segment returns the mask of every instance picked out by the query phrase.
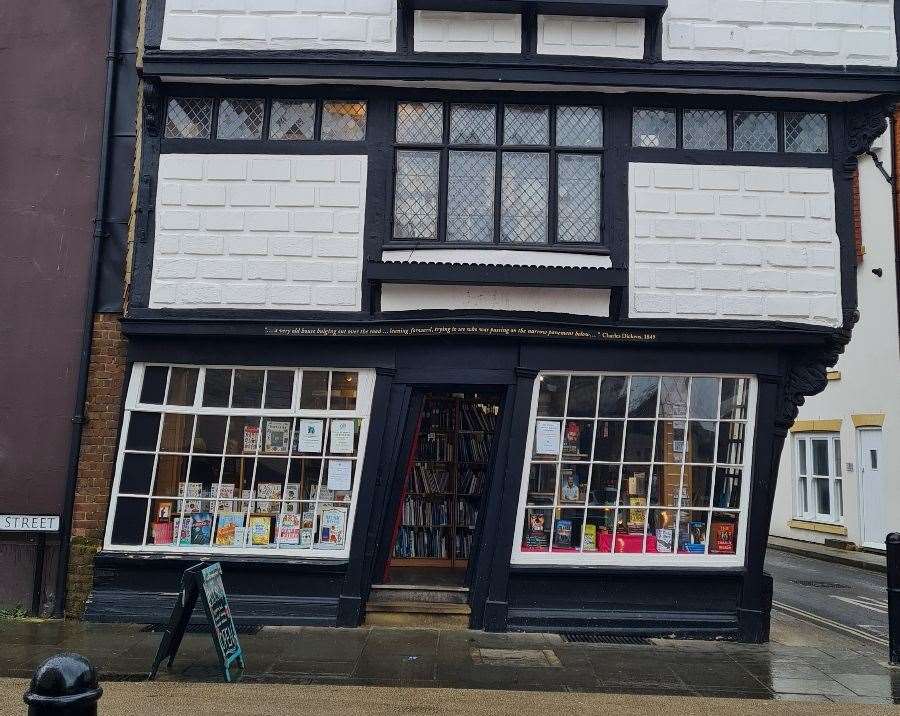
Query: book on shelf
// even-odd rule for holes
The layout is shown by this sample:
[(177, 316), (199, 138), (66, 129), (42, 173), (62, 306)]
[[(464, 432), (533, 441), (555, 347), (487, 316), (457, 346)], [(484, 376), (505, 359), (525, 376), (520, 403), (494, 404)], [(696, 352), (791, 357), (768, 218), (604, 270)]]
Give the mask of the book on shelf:
[(278, 545), (296, 545), (300, 542), (301, 520), (300, 515), (287, 513), (279, 516), (276, 540)]
[(567, 519), (557, 519), (555, 524), (554, 535), (554, 547), (568, 548), (573, 546), (572, 538), (573, 536), (573, 524), (571, 520)]
[(413, 466), (412, 483), (412, 488), (410, 492), (421, 494), (444, 493), (448, 493), (450, 486), (450, 472), (447, 468), (418, 463)]
[(242, 546), (244, 541), (243, 513), (226, 512), (218, 514), (215, 541), (216, 545), (225, 546)]
[(541, 512), (531, 512), (528, 516), (528, 523), (525, 538), (525, 546), (531, 548), (545, 548), (549, 547), (550, 541), (550, 534), (547, 528), (545, 515)]
[(208, 512), (199, 512), (191, 515), (191, 544), (200, 545), (209, 545), (211, 540), (212, 532), (212, 514)]
[(736, 523), (731, 521), (717, 520), (712, 520), (710, 530), (710, 553), (715, 554), (734, 554), (736, 550)]
[(490, 453), (491, 441), (490, 436), (484, 433), (463, 433), (458, 435), (458, 457), (461, 462), (487, 462), (490, 457)]
[(271, 537), (272, 517), (269, 515), (261, 515), (258, 514), (250, 516), (248, 526), (251, 544), (255, 546), (268, 546), (271, 542)]
[(582, 535), (582, 552), (590, 552), (597, 551), (597, 528), (595, 524), (584, 524)]

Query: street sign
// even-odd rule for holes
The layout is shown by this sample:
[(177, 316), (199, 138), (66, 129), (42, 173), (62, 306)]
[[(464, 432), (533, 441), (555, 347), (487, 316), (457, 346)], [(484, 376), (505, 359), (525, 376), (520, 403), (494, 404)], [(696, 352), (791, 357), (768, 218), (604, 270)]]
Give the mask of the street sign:
[(198, 564), (185, 570), (182, 579), (182, 586), (156, 655), (148, 679), (153, 680), (162, 661), (168, 658), (168, 667), (173, 663), (198, 598), (201, 599), (219, 660), (226, 681), (232, 681), (231, 669), (236, 663), (239, 667), (238, 678), (244, 667), (243, 654), (231, 614), (222, 580), (222, 572), (219, 562), (207, 565)]
[(53, 515), (19, 515), (5, 514), (0, 516), (0, 531), (37, 532), (59, 532), (60, 517)]

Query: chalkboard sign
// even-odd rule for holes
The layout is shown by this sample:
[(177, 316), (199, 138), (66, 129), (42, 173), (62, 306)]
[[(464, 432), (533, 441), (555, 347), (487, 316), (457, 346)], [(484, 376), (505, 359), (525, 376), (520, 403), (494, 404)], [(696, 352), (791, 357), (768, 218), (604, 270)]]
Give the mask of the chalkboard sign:
[(198, 564), (184, 571), (181, 590), (175, 604), (148, 678), (152, 680), (156, 675), (160, 664), (168, 657), (168, 666), (172, 665), (197, 601), (200, 596), (226, 682), (232, 680), (231, 668), (237, 664), (239, 677), (244, 668), (243, 654), (231, 614), (222, 580), (222, 572), (219, 562), (208, 565)]

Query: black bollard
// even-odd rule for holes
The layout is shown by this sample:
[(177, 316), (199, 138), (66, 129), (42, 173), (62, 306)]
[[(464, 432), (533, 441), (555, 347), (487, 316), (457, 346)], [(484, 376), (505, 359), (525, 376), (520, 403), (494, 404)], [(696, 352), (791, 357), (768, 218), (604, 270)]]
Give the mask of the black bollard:
[(887, 575), (889, 647), (889, 659), (891, 664), (900, 666), (900, 533), (890, 533), (886, 539)]
[(47, 659), (35, 669), (29, 688), (23, 698), (28, 707), (28, 716), (97, 716), (97, 703), (102, 695), (102, 689), (99, 685), (95, 669), (87, 659), (77, 653), (61, 653)]

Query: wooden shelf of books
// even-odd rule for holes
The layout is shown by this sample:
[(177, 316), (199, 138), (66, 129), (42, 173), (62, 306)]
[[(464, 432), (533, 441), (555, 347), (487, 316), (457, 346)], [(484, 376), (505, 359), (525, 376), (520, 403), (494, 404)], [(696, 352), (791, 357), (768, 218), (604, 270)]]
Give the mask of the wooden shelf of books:
[(391, 566), (465, 568), (468, 563), (489, 463), (491, 447), (499, 409), (496, 403), (482, 400), (476, 397), (443, 397), (428, 395), (424, 400), (414, 442), (415, 454), (407, 473), (400, 503), (400, 512), (391, 561)]

